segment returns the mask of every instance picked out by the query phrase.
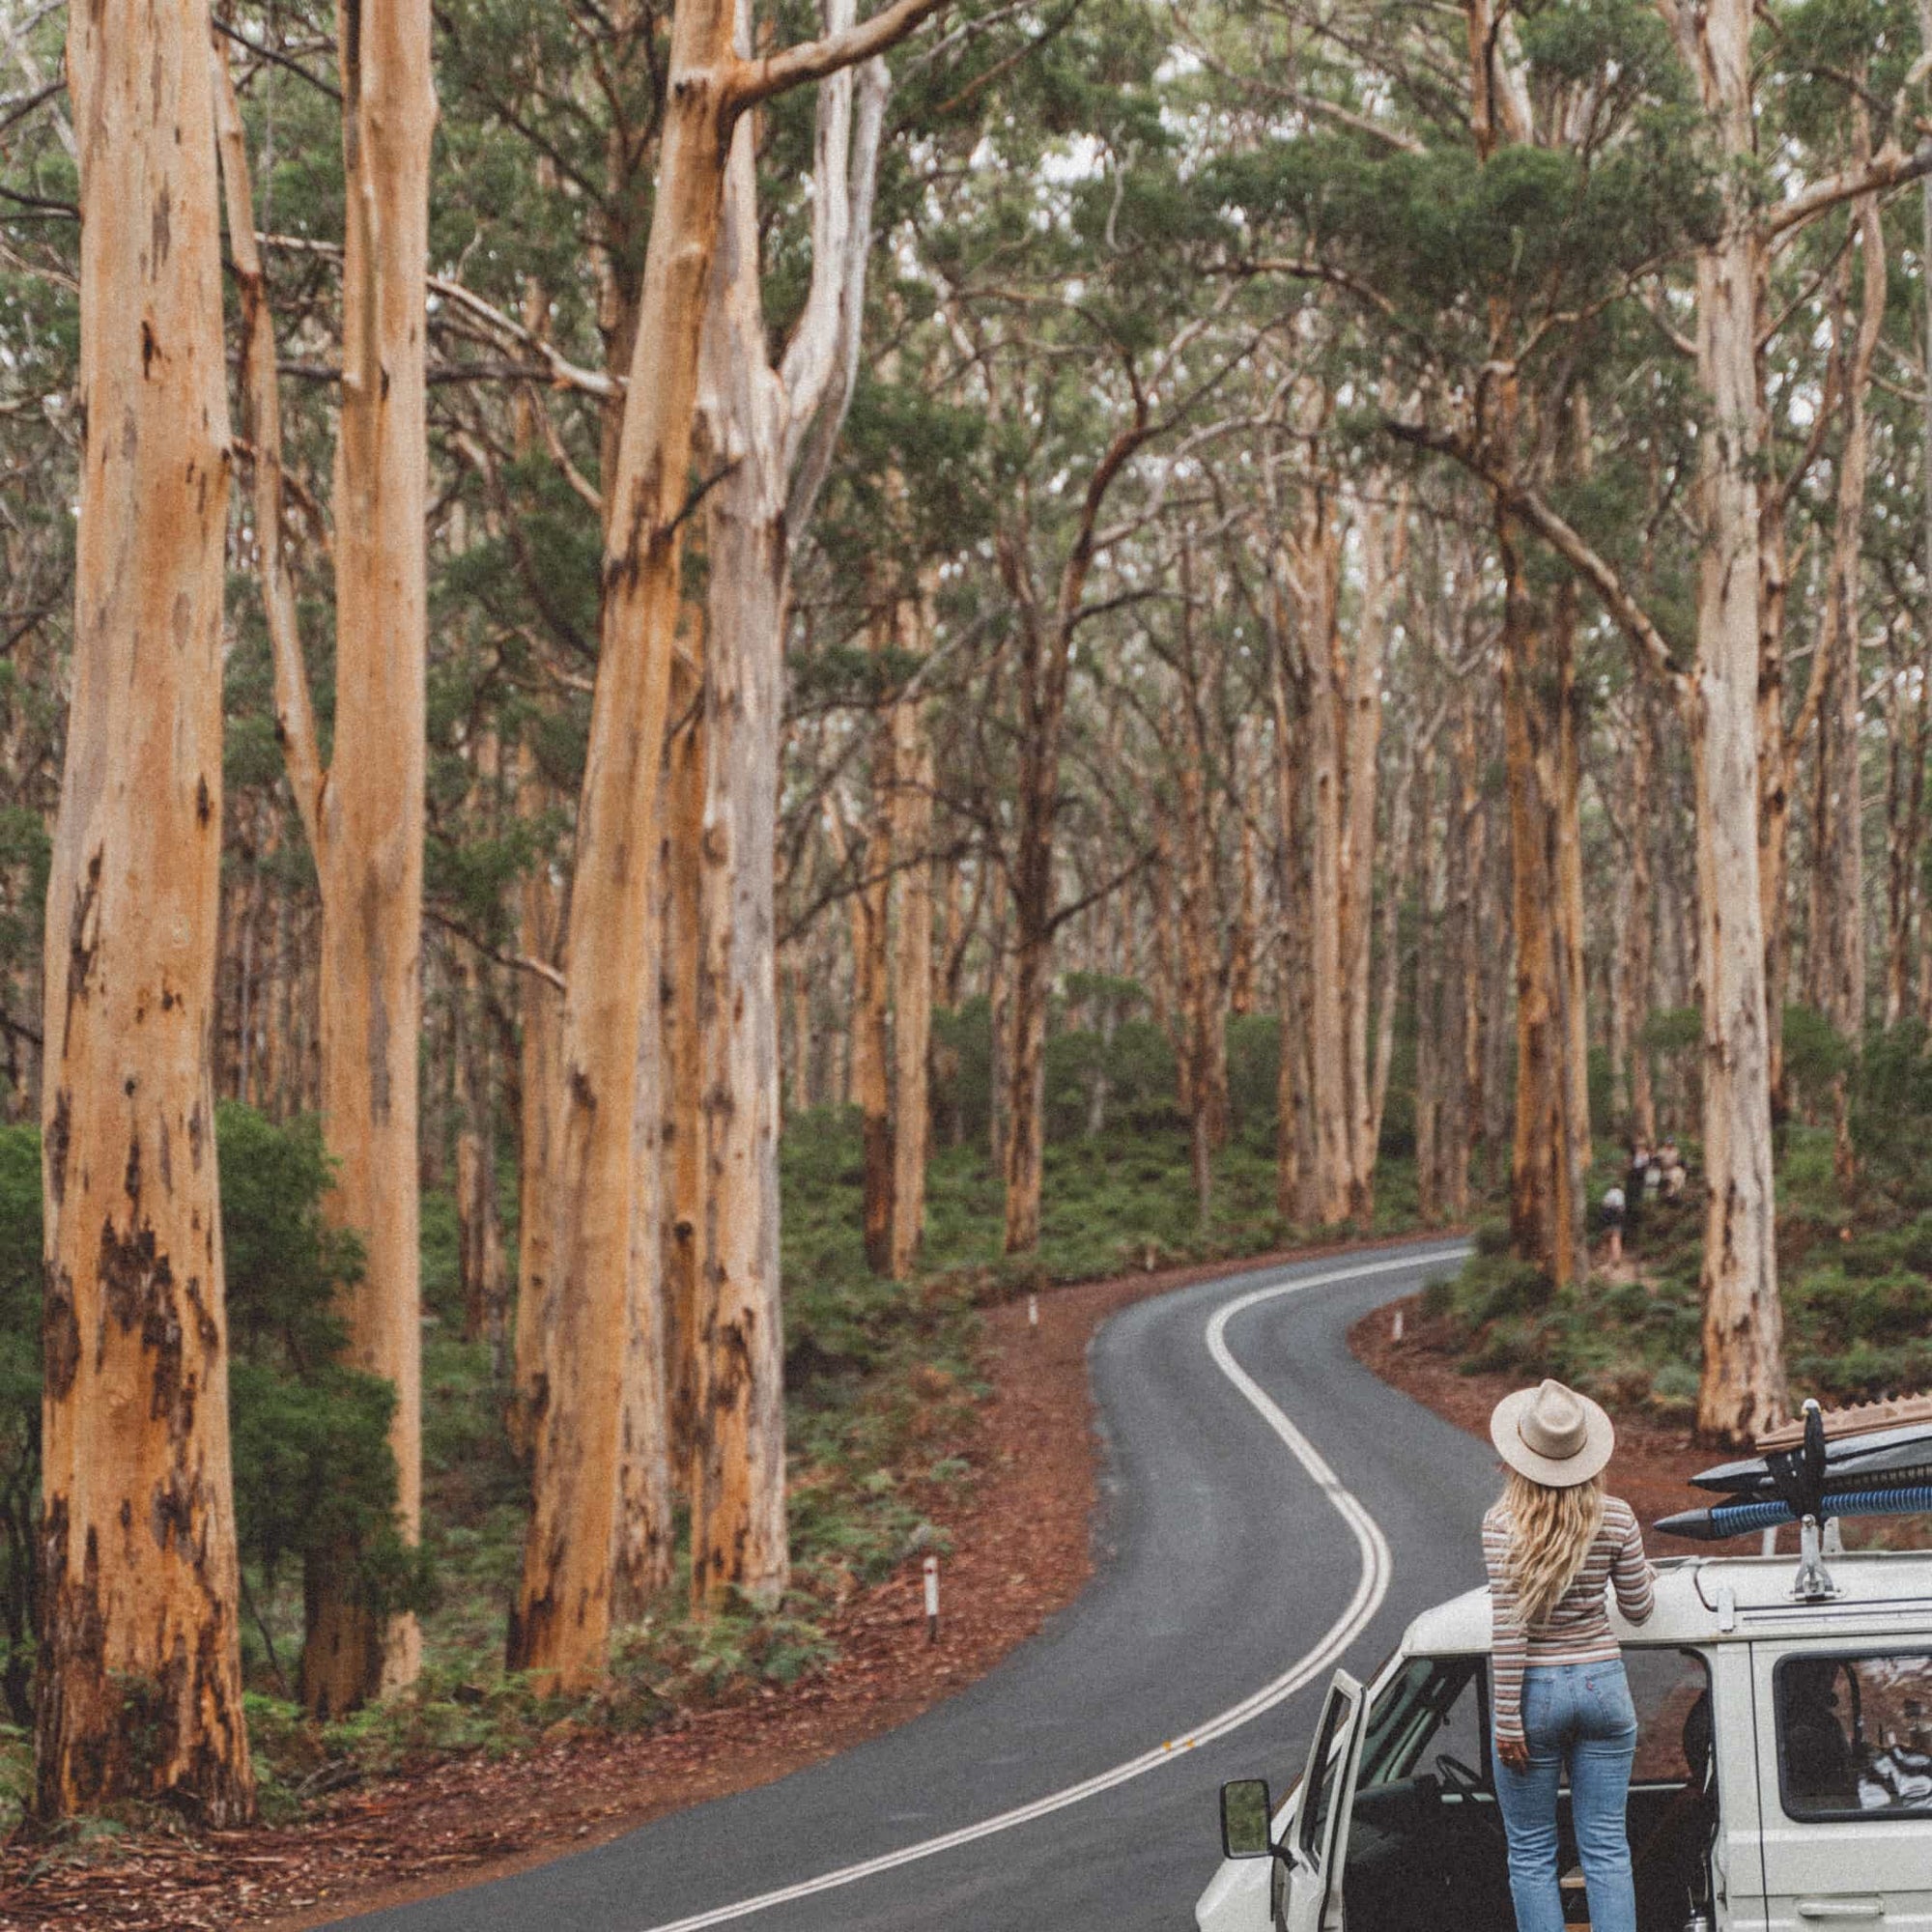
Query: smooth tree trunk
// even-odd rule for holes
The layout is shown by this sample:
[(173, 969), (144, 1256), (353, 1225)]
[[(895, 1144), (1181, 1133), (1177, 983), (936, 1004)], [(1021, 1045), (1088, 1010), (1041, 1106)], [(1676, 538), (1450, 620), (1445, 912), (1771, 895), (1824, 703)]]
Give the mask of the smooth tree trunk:
[(1367, 1133), (1371, 1146), (1379, 1145), (1393, 1067), (1402, 954), (1400, 943), (1401, 912), (1413, 885), (1426, 895), (1429, 884), (1436, 734), (1440, 727), (1440, 715), (1427, 722), (1417, 735), (1400, 780), (1391, 813), (1389, 877), (1378, 918), (1378, 960), (1375, 998), (1376, 1024)]
[(759, 1605), (774, 1605), (787, 1582), (778, 1167), (780, 1079), (773, 885), (781, 706), (781, 646), (786, 582), (779, 390), (767, 363), (758, 280), (753, 128), (748, 120), (735, 131), (704, 351), (706, 456), (732, 467), (707, 500), (708, 605), (703, 815), (698, 849), (697, 1056), (702, 1166), (693, 1357), (696, 1376), (690, 1470), (692, 1603), (703, 1609), (735, 1588)]
[[(895, 844), (900, 855), (899, 903), (894, 949), (895, 1156), (890, 1272), (895, 1280), (909, 1280), (917, 1262), (923, 1233), (926, 1170), (930, 1142), (928, 1081), (933, 982), (933, 911), (931, 839), (935, 777), (933, 751), (919, 697), (902, 697), (894, 709), (895, 760), (899, 779)], [(923, 605), (919, 624), (921, 644), (926, 642)]]
[(693, 1451), (698, 1436), (696, 1333), (699, 1310), (700, 1238), (704, 1195), (699, 980), (703, 926), (701, 846), (708, 768), (709, 728), (702, 665), (710, 644), (707, 617), (697, 612), (681, 633), (686, 646), (673, 667), (671, 711), (681, 722), (667, 746), (660, 855), (664, 879), (651, 903), (659, 933), (659, 1003), (655, 1013), (646, 1007), (642, 1029), (658, 1033), (662, 1108), (660, 1227), (661, 1233), (661, 1294), (666, 1331), (670, 1456), (676, 1478), (688, 1493)]
[[(636, 1180), (630, 1093), (611, 1080), (635, 1082), (639, 1028), (659, 977), (648, 919), (659, 828), (658, 781), (680, 598), (681, 528), (691, 492), (701, 349), (735, 120), (779, 93), (877, 57), (935, 10), (941, 0), (896, 0), (865, 23), (755, 61), (735, 52), (740, 23), (727, 0), (680, 0), (672, 19), (665, 116), (627, 400), (610, 485), (601, 650), (580, 808), (566, 955), (578, 963), (636, 959), (637, 971), (570, 973), (564, 1002), (554, 1201), (556, 1306), (553, 1400), (538, 1433), (524, 1569), (507, 1647), (509, 1662), (555, 1689), (580, 1690), (603, 1675), (610, 1628), (622, 1358)], [(769, 1307), (740, 1301), (755, 1285), (740, 1277), (704, 1309), (696, 1332), (743, 1345), (764, 1361), (778, 1346), (775, 1278)], [(709, 1425), (716, 1439), (732, 1441), (757, 1400), (780, 1415), (778, 1389), (760, 1391), (740, 1362), (719, 1385), (737, 1407)], [(768, 1121), (747, 1118), (746, 1134), (776, 1132), (776, 1084)], [(749, 1528), (733, 1558), (770, 1562), (751, 1546)], [(782, 1449), (776, 1469), (778, 1520), (782, 1522)], [(770, 1027), (776, 1083), (775, 1009), (751, 1024)], [(765, 1587), (748, 1569), (747, 1587)]]
[(1919, 923), (1928, 708), (1924, 682), (1928, 668), (1921, 651), (1910, 657), (1894, 649), (1891, 666), (1886, 800), (1886, 937), (1883, 1017), (1887, 1029), (1896, 1026), (1907, 1016), (1914, 992), (1913, 967)]
[(1384, 669), (1396, 592), (1406, 562), (1407, 493), (1398, 488), (1392, 506), (1371, 503), (1360, 518), (1364, 586), (1356, 617), (1346, 688), (1346, 809), (1342, 836), (1342, 956), (1346, 1046), (1349, 1218), (1364, 1227), (1373, 1221), (1378, 1110), (1370, 1043), (1375, 867)]
[(1179, 663), (1185, 733), (1181, 742), (1178, 777), (1179, 827), (1184, 855), (1180, 868), (1179, 972), (1181, 1052), (1190, 1125), (1191, 1154), (1199, 1218), (1205, 1227), (1211, 1208), (1212, 1157), (1230, 1139), (1230, 1112), (1223, 991), (1216, 928), (1215, 858), (1217, 833), (1209, 809), (1208, 766), (1211, 755), (1197, 636), (1192, 539), (1181, 544), (1179, 576), (1181, 599)]
[(71, 695), (46, 903), (43, 1146), (44, 1276), (35, 1810), (48, 1822), (131, 1800), (168, 1803), (223, 1829), (248, 1822), (255, 1800), (242, 1701), (213, 1065), (222, 806), (222, 606), (230, 463), (209, 15), (198, 0), (141, 6), (104, 0), (71, 12), (68, 50), (81, 190), (79, 397), (86, 428), (80, 468)]
[(1321, 1225), (1338, 1225), (1350, 1216), (1352, 1163), (1347, 1072), (1351, 1038), (1344, 976), (1350, 953), (1347, 917), (1350, 909), (1344, 840), (1347, 800), (1343, 697), (1348, 672), (1340, 639), (1337, 611), (1342, 544), (1319, 492), (1317, 503), (1303, 515), (1312, 525), (1301, 545), (1301, 579), (1315, 582), (1301, 596), (1298, 625), (1305, 646), (1309, 691), (1304, 717), (1310, 831), (1309, 893), (1305, 903), (1310, 922), (1308, 1045), (1314, 1139), (1314, 1208)]
[(1871, 444), (1866, 404), (1870, 368), (1885, 307), (1886, 261), (1876, 195), (1856, 205), (1865, 287), (1856, 338), (1847, 348), (1842, 396), (1844, 438), (1836, 466), (1835, 517), (1817, 649), (1828, 666), (1814, 773), (1812, 893), (1807, 991), (1812, 1004), (1848, 1042), (1856, 1043), (1862, 1029), (1865, 1006), (1866, 961), (1863, 897), (1860, 622), (1863, 509)]
[[(1861, 620), (1863, 510), (1871, 445), (1865, 399), (1886, 301), (1886, 256), (1876, 194), (1854, 205), (1863, 270), (1863, 298), (1856, 336), (1849, 348), (1843, 384), (1844, 440), (1837, 462), (1835, 518), (1818, 650), (1827, 676), (1814, 775), (1812, 908), (1809, 958), (1812, 1003), (1855, 1051), (1861, 1040), (1866, 1007), (1867, 966), (1864, 902)], [(1841, 1185), (1854, 1180), (1857, 1163), (1849, 1130), (1848, 1074), (1841, 1069), (1833, 1079), (1834, 1168)], [(1869, 160), (1868, 116), (1861, 109), (1853, 117), (1860, 133), (1854, 151), (1861, 162)]]
[[(343, 1295), (348, 1364), (391, 1382), (399, 1526), (409, 1542), (419, 1534), (421, 1483), (418, 1173), (418, 1075), (426, 700), (426, 434), (423, 316), (430, 145), (436, 116), (427, 0), (378, 0), (339, 21), (346, 201), (341, 403), (334, 469), (335, 686), (332, 763), (323, 768), (282, 534), (282, 479), (275, 346), (255, 251), (245, 150), (223, 66), (219, 91), (232, 244), (243, 292), (243, 388), (255, 470), (256, 541), (274, 663), (277, 731), (322, 890), (319, 952), (320, 1108), (336, 1176), (324, 1211), (364, 1241), (364, 1273)], [(306, 1577), (302, 1697), (318, 1713), (339, 1713), (412, 1681), (420, 1665), (420, 1636), (413, 1617), (379, 1615), (365, 1601), (355, 1548), (346, 1543), (311, 1558)]]
[(1506, 757), (1509, 779), (1517, 1028), (1515, 1135), (1511, 1167), (1511, 1223), (1514, 1251), (1560, 1288), (1577, 1279), (1583, 1265), (1583, 1161), (1588, 1124), (1577, 1121), (1579, 1084), (1573, 1073), (1579, 1034), (1581, 912), (1575, 857), (1577, 833), (1574, 603), (1558, 597), (1546, 606), (1535, 598), (1524, 576), (1520, 528), (1505, 510), (1497, 519), (1505, 582), (1503, 678)]
[[(611, 1620), (616, 1626), (639, 1624), (671, 1580), (674, 1559), (671, 1457), (671, 1390), (676, 1378), (691, 1378), (691, 1337), (674, 1334), (664, 1291), (665, 1210), (668, 1166), (664, 1157), (665, 1057), (663, 1035), (647, 1006), (639, 1030), (632, 1105), (633, 1160), (637, 1177), (626, 1284), (612, 1551)], [(662, 892), (650, 892), (646, 918), (655, 923), (665, 916)], [(660, 949), (656, 932), (644, 948), (647, 957)]]
[[(545, 974), (526, 969), (518, 987), (518, 1149), (519, 1203), (517, 1293), (512, 1341), (511, 1435), (520, 1454), (529, 1454), (537, 1418), (547, 1398), (549, 1375), (546, 1359), (552, 1315), (549, 1254), (551, 1223), (547, 1189), (550, 1172), (550, 1130), (555, 1111), (560, 988)], [(523, 957), (533, 962), (554, 962), (560, 939), (561, 896), (548, 862), (538, 862), (525, 874), (518, 887), (518, 942)], [(516, 804), (520, 818), (533, 825), (545, 812), (549, 795), (528, 747), (519, 752)]]
[(1696, 662), (1690, 713), (1697, 797), (1698, 974), (1704, 1028), (1703, 1107), (1706, 1216), (1702, 1265), (1703, 1358), (1695, 1426), (1707, 1441), (1744, 1442), (1783, 1418), (1787, 1402), (1776, 1268), (1770, 1080), (1771, 1061), (1761, 902), (1757, 886), (1758, 771), (1755, 712), (1760, 639), (1757, 471), (1760, 444), (1754, 287), (1758, 245), (1748, 191), (1755, 146), (1751, 105), (1749, 0), (1717, 0), (1686, 24), (1686, 53), (1716, 125), (1722, 160), (1720, 234), (1697, 258), (1697, 373), (1712, 421), (1700, 440), (1700, 554)]
[(1179, 815), (1186, 859), (1182, 868), (1179, 932), (1182, 1055), (1189, 1106), (1191, 1163), (1199, 1219), (1205, 1227), (1211, 1209), (1212, 1155), (1227, 1142), (1229, 1123), (1223, 1022), (1210, 952), (1213, 945), (1213, 900), (1210, 869), (1211, 837), (1208, 823), (1202, 769), (1193, 756), (1184, 754), (1179, 775)]
[(615, 473), (605, 486), (611, 512), (604, 564), (603, 635), (577, 827), (577, 859), (569, 909), (553, 1190), (554, 1383), (535, 1436), (531, 1516), (507, 1650), (509, 1663), (557, 1690), (583, 1690), (604, 1674), (611, 1619), (624, 1346), (637, 1176), (633, 1125), (638, 1039), (658, 960), (639, 957), (655, 879), (658, 783), (679, 607), (681, 548), (677, 528), (688, 492), (700, 333), (719, 216), (731, 106), (732, 19), (727, 0), (681, 0), (674, 17), (658, 185)]
[(455, 1202), (458, 1227), (458, 1274), (464, 1308), (464, 1339), (469, 1342), (488, 1341), (500, 1356), (506, 1298), (500, 1223), (497, 1195), (496, 1101), (491, 1073), (485, 1008), (487, 993), (474, 971), (460, 971), (451, 996), (459, 1003), (455, 1070), (458, 1090)]
[[(863, 1148), (862, 1209), (865, 1251), (868, 1266), (878, 1275), (889, 1272), (895, 1166), (892, 1094), (892, 1044), (890, 1024), (893, 820), (896, 794), (890, 721), (883, 718), (874, 729), (870, 806), (861, 863), (863, 882), (850, 900), (854, 980), (852, 1015), (852, 1097), (861, 1114)], [(890, 609), (874, 616), (873, 648), (882, 650), (892, 635)]]
[[(335, 651), (333, 758), (316, 809), (324, 914), (321, 952), (322, 1115), (336, 1181), (325, 1205), (331, 1221), (363, 1236), (365, 1272), (345, 1297), (349, 1363), (392, 1383), (397, 1399), (389, 1436), (397, 1463), (400, 1529), (411, 1543), (419, 1535), (421, 1488), (419, 1227), (415, 1174), (426, 724), (426, 437), (423, 325), (431, 142), (435, 120), (429, 0), (351, 0), (339, 19), (347, 212), (343, 272), (343, 383), (334, 479)], [(336, 1713), (412, 1682), (420, 1666), (420, 1635), (413, 1617), (380, 1618), (365, 1605), (349, 1549), (320, 1564), (308, 1583), (302, 1692), (312, 1710)]]
[(1643, 1034), (1651, 1012), (1656, 911), (1653, 860), (1658, 803), (1655, 772), (1660, 715), (1647, 688), (1639, 693), (1635, 705), (1624, 803), (1629, 821), (1628, 911), (1619, 936), (1621, 948), (1620, 983), (1626, 1017), (1623, 1029), (1627, 1069), (1628, 1125), (1631, 1138), (1647, 1149), (1657, 1145), (1657, 1122), (1651, 1058)]

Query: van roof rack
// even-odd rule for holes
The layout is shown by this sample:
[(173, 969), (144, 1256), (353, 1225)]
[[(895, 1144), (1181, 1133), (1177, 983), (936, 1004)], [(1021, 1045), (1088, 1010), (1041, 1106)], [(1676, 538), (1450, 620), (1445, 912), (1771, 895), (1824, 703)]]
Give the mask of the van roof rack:
[(1759, 1437), (1760, 1457), (1715, 1467), (1691, 1479), (1696, 1486), (1722, 1492), (1732, 1499), (1664, 1519), (1655, 1525), (1661, 1532), (1693, 1541), (1712, 1542), (1798, 1522), (1801, 1530), (1801, 1556), (1792, 1595), (1810, 1602), (1837, 1594), (1825, 1564), (1825, 1525), (1834, 1518), (1932, 1513), (1932, 1396), (1921, 1395), (1859, 1406), (1828, 1415), (1814, 1399), (1805, 1402), (1800, 1421)]

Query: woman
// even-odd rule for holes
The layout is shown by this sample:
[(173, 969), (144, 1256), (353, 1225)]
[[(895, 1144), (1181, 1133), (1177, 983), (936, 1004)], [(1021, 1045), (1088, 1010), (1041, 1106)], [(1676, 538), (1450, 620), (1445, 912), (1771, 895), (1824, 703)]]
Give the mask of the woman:
[(1557, 1804), (1560, 1776), (1569, 1771), (1574, 1831), (1586, 1884), (1592, 1932), (1635, 1932), (1635, 1909), (1625, 1811), (1637, 1728), (1618, 1644), (1607, 1619), (1606, 1585), (1613, 1583), (1620, 1611), (1631, 1623), (1643, 1623), (1653, 1609), (1653, 1577), (1630, 1505), (1606, 1494), (1602, 1477), (1615, 1442), (1611, 1421), (1599, 1405), (1552, 1379), (1504, 1398), (1492, 1416), (1492, 1438), (1509, 1472), (1505, 1493), (1485, 1518), (1483, 1533), (1493, 1615), (1492, 1719), (1497, 1795), (1508, 1838), (1510, 1881), (1518, 1932), (1564, 1932), (1558, 1863)]

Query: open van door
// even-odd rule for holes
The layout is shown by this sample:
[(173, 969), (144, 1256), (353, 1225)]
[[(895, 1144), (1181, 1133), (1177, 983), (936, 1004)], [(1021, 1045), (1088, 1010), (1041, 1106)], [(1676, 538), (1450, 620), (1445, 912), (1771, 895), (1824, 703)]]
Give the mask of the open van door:
[(1314, 1738), (1296, 1809), (1285, 1880), (1282, 1922), (1285, 1932), (1339, 1932), (1343, 1922), (1341, 1868), (1367, 1716), (1367, 1700), (1362, 1685), (1346, 1671), (1336, 1671)]

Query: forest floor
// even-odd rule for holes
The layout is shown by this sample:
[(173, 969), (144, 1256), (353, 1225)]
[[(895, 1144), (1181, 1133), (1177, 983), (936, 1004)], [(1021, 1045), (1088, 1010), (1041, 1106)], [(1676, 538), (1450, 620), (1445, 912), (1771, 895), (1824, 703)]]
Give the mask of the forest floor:
[[(713, 1708), (682, 1712), (652, 1730), (614, 1734), (560, 1719), (529, 1748), (440, 1754), (312, 1802), (299, 1823), (218, 1834), (161, 1829), (109, 1833), (50, 1847), (20, 1836), (0, 1849), (0, 1929), (16, 1932), (83, 1925), (125, 1932), (199, 1932), (200, 1928), (263, 1927), (288, 1932), (497, 1875), (591, 1845), (682, 1806), (769, 1782), (904, 1722), (978, 1678), (1077, 1596), (1089, 1577), (1098, 1462), (1086, 1370), (1086, 1347), (1098, 1324), (1123, 1306), (1184, 1285), (1287, 1257), (1273, 1255), (1131, 1273), (1038, 1293), (1039, 1326), (1031, 1328), (1024, 1296), (986, 1312), (981, 1345), (988, 1394), (932, 1452), (970, 1463), (975, 1479), (919, 1498), (945, 1541), (939, 1641), (928, 1641), (916, 1558), (851, 1597), (827, 1627), (835, 1655), (788, 1686), (744, 1684)], [(1338, 1250), (1293, 1249), (1296, 1258)]]

